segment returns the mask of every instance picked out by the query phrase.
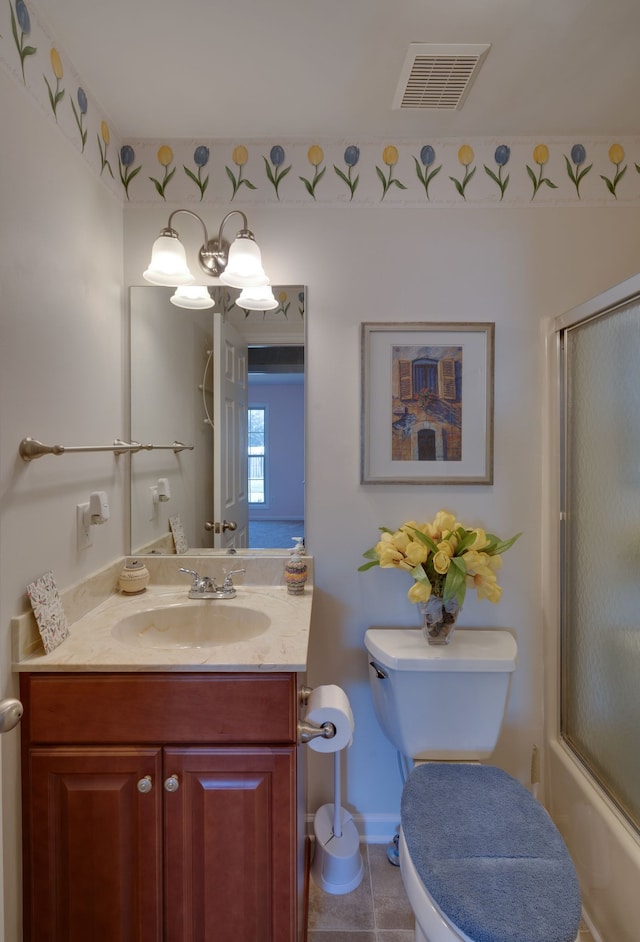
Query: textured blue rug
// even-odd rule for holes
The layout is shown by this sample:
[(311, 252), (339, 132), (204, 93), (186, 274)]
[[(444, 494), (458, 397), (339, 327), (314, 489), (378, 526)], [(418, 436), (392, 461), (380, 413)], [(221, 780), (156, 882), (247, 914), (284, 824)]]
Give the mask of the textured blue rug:
[(277, 520), (271, 521), (249, 520), (249, 547), (254, 549), (273, 548), (294, 548), (293, 537), (298, 536), (304, 537), (304, 520)]

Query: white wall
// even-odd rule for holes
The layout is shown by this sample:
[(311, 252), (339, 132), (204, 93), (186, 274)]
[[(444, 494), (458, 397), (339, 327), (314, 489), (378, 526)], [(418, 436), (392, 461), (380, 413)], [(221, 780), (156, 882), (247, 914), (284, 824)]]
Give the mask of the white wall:
[[(0, 112), (3, 116), (3, 132), (0, 136), (0, 281), (1, 289), (0, 354), (0, 696), (18, 690), (11, 669), (10, 618), (28, 607), (25, 586), (50, 568), (63, 589), (122, 554), (126, 529), (124, 463), (107, 454), (83, 454), (49, 457), (27, 464), (17, 456), (20, 439), (29, 435), (53, 445), (109, 444), (124, 431), (122, 228), (122, 208), (83, 159), (20, 86), (0, 70)], [(15, 942), (20, 939), (19, 770), (19, 732), (1, 736), (5, 926), (0, 925), (0, 939)], [(91, 490), (105, 490), (110, 498), (112, 517), (106, 525), (92, 528), (93, 546), (79, 553), (76, 547), (76, 504), (86, 501)]]
[[(387, 836), (397, 820), (401, 784), (394, 751), (384, 738), (372, 712), (363, 639), (365, 629), (372, 624), (417, 624), (416, 613), (406, 599), (407, 581), (398, 573), (378, 570), (358, 575), (362, 552), (375, 542), (379, 525), (396, 526), (410, 518), (431, 518), (442, 506), (505, 537), (522, 530), (524, 536), (505, 557), (501, 580), (505, 591), (498, 607), (467, 597), (462, 623), (514, 627), (520, 655), (505, 726), (494, 760), (528, 783), (532, 744), (542, 742), (541, 491), (542, 320), (633, 274), (637, 265), (640, 213), (632, 208), (429, 209), (399, 211), (382, 207), (356, 209), (252, 209), (248, 219), (262, 247), (264, 265), (274, 283), (294, 281), (308, 285), (307, 371), (306, 542), (315, 559), (316, 582), (309, 682), (342, 684), (355, 711), (356, 735), (346, 760), (345, 798), (371, 836)], [(495, 482), (493, 486), (415, 486), (364, 485), (359, 484), (360, 322), (404, 320), (496, 321), (495, 426)], [(125, 210), (125, 280), (138, 284), (153, 241), (172, 207), (160, 209), (136, 206)], [(332, 763), (327, 757), (310, 754), (309, 811), (332, 798)], [(201, 210), (212, 228), (228, 206)], [(185, 225), (180, 233), (191, 250), (201, 233)]]

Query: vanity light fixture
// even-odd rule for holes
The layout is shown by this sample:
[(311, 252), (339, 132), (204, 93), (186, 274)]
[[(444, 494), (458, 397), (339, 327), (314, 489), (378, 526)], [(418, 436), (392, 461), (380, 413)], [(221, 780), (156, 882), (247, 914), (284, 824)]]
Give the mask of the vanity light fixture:
[(268, 284), (263, 286), (244, 288), (234, 303), (245, 310), (265, 311), (277, 308), (279, 303), (274, 296), (271, 286)]
[(180, 285), (169, 299), (172, 304), (178, 307), (189, 309), (198, 310), (214, 307), (215, 302), (206, 286), (202, 285)]
[[(199, 265), (204, 272), (229, 286), (240, 288), (268, 285), (269, 280), (262, 267), (260, 250), (253, 234), (249, 229), (246, 215), (237, 209), (227, 213), (221, 222), (217, 238), (210, 238), (204, 221), (194, 212), (184, 209), (177, 209), (170, 214), (167, 225), (153, 244), (151, 259), (148, 269), (142, 275), (151, 284), (177, 287), (195, 284), (196, 279), (188, 268), (185, 250), (179, 238), (178, 232), (171, 225), (175, 215), (182, 213), (192, 216), (201, 223), (204, 233), (204, 241), (198, 252)], [(232, 215), (241, 215), (243, 226), (230, 244), (223, 239), (223, 228)]]

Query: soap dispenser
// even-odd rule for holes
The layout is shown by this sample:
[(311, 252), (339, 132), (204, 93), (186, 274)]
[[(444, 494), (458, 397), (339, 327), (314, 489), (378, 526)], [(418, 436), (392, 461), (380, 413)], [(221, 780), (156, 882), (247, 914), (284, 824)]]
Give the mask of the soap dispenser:
[(294, 537), (292, 538), (296, 545), (290, 552), (290, 557), (285, 566), (284, 573), (284, 579), (288, 593), (296, 595), (303, 593), (307, 579), (307, 566), (302, 557), (305, 549), (302, 537)]

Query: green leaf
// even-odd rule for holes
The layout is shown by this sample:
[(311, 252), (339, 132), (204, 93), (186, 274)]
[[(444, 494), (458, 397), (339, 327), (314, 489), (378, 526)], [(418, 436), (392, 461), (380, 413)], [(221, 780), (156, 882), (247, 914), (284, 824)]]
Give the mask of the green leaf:
[(249, 180), (244, 179), (242, 180), (241, 180), (239, 185), (244, 185), (248, 187), (249, 189), (254, 190), (258, 188), (249, 181)]
[(308, 193), (315, 199), (315, 196), (313, 186), (309, 180), (300, 176), (299, 179), (303, 182)]
[(412, 569), (410, 573), (414, 580), (422, 584), (426, 585), (431, 586), (431, 583), (429, 579), (422, 566), (423, 565), (419, 565)]
[[(509, 540), (502, 540), (491, 533), (487, 533), (487, 539), (491, 540), (491, 545), (490, 556), (500, 556), (508, 550), (523, 533), (518, 533)], [(484, 553), (490, 552), (485, 548)]]
[(378, 558), (375, 547), (371, 547), (361, 555), (366, 558), (378, 561)]
[(610, 180), (605, 176), (601, 175), (601, 178), (605, 183), (610, 193), (615, 196), (615, 190), (614, 186)]
[(442, 165), (439, 165), (439, 166), (435, 168), (427, 175), (426, 180), (427, 184), (429, 184), (434, 177), (439, 173), (442, 168)]
[(547, 187), (552, 188), (557, 188), (557, 185), (547, 178), (543, 178), (540, 182), (545, 184)]
[(346, 174), (339, 168), (334, 164), (333, 167), (335, 172), (339, 177), (339, 178), (343, 180), (345, 184), (350, 188), (351, 184)]
[(578, 174), (577, 179), (577, 183), (579, 183), (588, 172), (592, 169), (593, 165), (594, 164), (591, 164), (587, 166)]
[(534, 193), (537, 189), (537, 179), (535, 173), (528, 164), (526, 167), (529, 176), (534, 186)]
[(263, 160), (264, 160), (267, 177), (274, 187), (276, 186), (276, 181), (273, 175), (270, 164), (266, 157), (263, 156)]
[(414, 532), (414, 537), (417, 541), (421, 542), (431, 550), (434, 554), (438, 552), (438, 548), (434, 541), (429, 537), (421, 531), (415, 528), (411, 528)]
[(484, 167), (485, 171), (490, 178), (501, 188), (501, 182), (497, 175), (488, 167), (485, 164)]
[(461, 195), (464, 199), (464, 190), (462, 185), (459, 180), (455, 178), (450, 176), (449, 178), (454, 184), (460, 196)]
[(569, 159), (566, 155), (563, 155), (565, 160), (566, 165), (567, 173), (572, 182), (577, 186), (577, 180), (574, 172), (573, 167)]
[(379, 179), (382, 184), (384, 192), (386, 192), (387, 184), (385, 175), (381, 169), (376, 165), (376, 171)]
[(413, 159), (415, 164), (416, 174), (420, 182), (426, 187), (427, 183), (426, 178), (426, 169), (424, 176), (423, 174), (421, 165), (417, 158), (414, 155)]
[(622, 170), (617, 172), (614, 178), (614, 187), (616, 187), (618, 183), (622, 178), (626, 172), (627, 168), (626, 164), (625, 166)]
[(472, 545), (475, 541), (476, 535), (475, 533), (466, 531), (462, 526), (456, 530), (456, 535), (458, 538), (458, 543), (457, 554), (460, 555)]
[(380, 561), (376, 560), (365, 563), (358, 567), (358, 572), (363, 572), (368, 570), (378, 565)]
[(197, 177), (190, 169), (183, 165), (184, 172), (199, 188), (200, 182)]
[(459, 557), (453, 557), (446, 577), (443, 598), (447, 600), (457, 597), (460, 607), (463, 603), (466, 592), (466, 583), (465, 579), (466, 573), (466, 566), (463, 559)]
[(153, 183), (159, 195), (164, 198), (164, 194), (162, 185), (157, 179), (150, 177), (149, 178)]
[(392, 184), (399, 188), (403, 190), (407, 189), (406, 185), (402, 184), (399, 180), (393, 179), (391, 182), (390, 180), (391, 184)]

